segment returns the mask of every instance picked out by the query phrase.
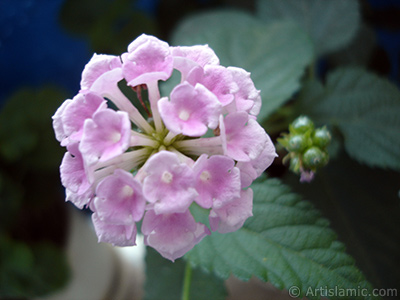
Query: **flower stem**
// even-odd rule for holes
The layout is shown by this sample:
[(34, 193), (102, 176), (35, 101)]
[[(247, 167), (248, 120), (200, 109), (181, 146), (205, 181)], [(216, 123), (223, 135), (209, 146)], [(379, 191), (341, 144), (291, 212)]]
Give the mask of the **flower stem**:
[(191, 266), (189, 262), (186, 262), (186, 266), (185, 270), (183, 287), (182, 292), (182, 300), (189, 300), (190, 292), (190, 287), (192, 275), (192, 270)]

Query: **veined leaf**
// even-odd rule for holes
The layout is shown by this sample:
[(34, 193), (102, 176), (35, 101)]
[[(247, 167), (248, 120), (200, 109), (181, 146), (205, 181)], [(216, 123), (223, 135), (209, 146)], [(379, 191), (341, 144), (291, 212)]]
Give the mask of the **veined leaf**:
[(283, 180), (300, 193), (315, 203), (322, 212), (331, 222), (341, 239), (346, 245), (349, 253), (353, 254), (358, 265), (376, 288), (384, 289), (394, 288), (399, 290), (400, 284), (400, 275), (397, 264), (400, 259), (400, 208), (399, 203), (400, 173), (389, 170), (374, 169), (358, 163), (341, 152), (339, 156), (334, 159), (325, 167), (319, 170), (311, 184), (301, 184), (297, 175), (287, 173)]
[[(314, 209), (309, 202), (301, 200), (301, 197), (290, 192), (289, 188), (275, 179), (253, 184), (254, 198), (253, 217), (249, 219), (242, 228), (235, 232), (227, 234), (214, 233), (207, 237), (184, 257), (194, 265), (202, 267), (217, 274), (223, 278), (227, 278), (232, 274), (241, 279), (247, 280), (254, 276), (271, 283), (281, 289), (288, 289), (294, 286), (298, 287), (303, 297), (308, 291), (322, 289), (350, 289), (365, 288), (371, 292), (371, 287), (359, 270), (355, 267), (353, 259), (345, 253), (343, 244), (336, 240), (336, 234), (328, 228), (329, 222), (321, 217), (318, 211)], [(320, 295), (314, 293), (306, 295), (311, 299), (319, 299)], [(340, 299), (338, 294), (330, 299)], [(351, 299), (360, 299), (356, 297)]]
[(300, 80), (305, 68), (311, 61), (313, 57), (313, 50), (312, 43), (304, 32), (295, 24), (291, 22), (278, 22), (267, 26), (250, 15), (245, 13), (226, 11), (216, 11), (197, 15), (184, 20), (176, 30), (173, 36), (173, 43), (177, 45), (184, 45), (207, 44), (214, 50), (220, 59), (221, 65), (241, 67), (250, 73), (257, 89), (261, 90), (262, 104), (261, 112), (258, 117), (261, 122), (292, 96), (300, 87)]
[(289, 20), (294, 21), (306, 32), (307, 32), (314, 42), (316, 51), (318, 55), (323, 55), (339, 49), (349, 43), (356, 34), (360, 20), (359, 6), (357, 0), (266, 0), (258, 0), (257, 5), (258, 17), (267, 23), (279, 20)]
[(324, 88), (319, 82), (313, 82), (306, 85), (300, 96), (299, 103), (299, 112), (307, 115), (318, 123), (327, 123), (338, 128), (344, 137), (344, 145), (347, 152), (351, 157), (370, 166), (375, 166), (400, 170), (400, 92), (398, 88), (387, 80), (367, 71), (357, 68), (341, 68), (328, 75), (326, 86)]

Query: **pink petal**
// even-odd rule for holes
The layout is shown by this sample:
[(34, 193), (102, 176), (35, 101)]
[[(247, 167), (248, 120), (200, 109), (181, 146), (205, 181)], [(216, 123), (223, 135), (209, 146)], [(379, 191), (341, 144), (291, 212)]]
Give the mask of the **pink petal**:
[(174, 68), (180, 71), (182, 75), (182, 82), (186, 80), (187, 76), (192, 69), (196, 67), (200, 67), (202, 69), (205, 65), (210, 64), (217, 65), (219, 64), (219, 60), (212, 49), (206, 45), (195, 45), (197, 46), (183, 47), (171, 47), (171, 51), (174, 58)]
[(113, 175), (108, 176), (97, 185), (96, 192), (96, 197), (94, 200), (94, 206), (98, 217), (102, 220), (110, 223), (127, 225), (138, 221), (143, 217), (146, 201), (142, 193), (142, 188), (140, 183), (134, 179), (132, 174), (121, 169), (115, 170)]
[(93, 195), (92, 187), (87, 174), (87, 170), (84, 163), (82, 156), (78, 148), (78, 142), (73, 144), (69, 144), (67, 148), (69, 150), (65, 154), (62, 161), (60, 168), (61, 181), (67, 192), (67, 196), (66, 200), (72, 202), (76, 206), (81, 209), (88, 204), (91, 199)]
[(156, 214), (171, 213), (178, 213), (186, 211), (194, 199), (198, 195), (193, 186), (194, 182), (192, 169), (185, 164), (181, 163), (177, 155), (171, 152), (166, 151), (162, 151), (152, 155), (143, 168), (148, 175), (145, 178), (143, 184), (143, 192), (146, 198), (149, 202), (154, 204), (154, 209)]
[(124, 76), (130, 86), (135, 86), (159, 80), (166, 80), (171, 76), (173, 69), (173, 58), (168, 44), (152, 36), (142, 34), (128, 46), (128, 54), (123, 56), (123, 70)]
[(205, 208), (218, 207), (240, 196), (240, 173), (239, 169), (235, 167), (235, 163), (230, 157), (219, 155), (215, 155), (208, 158), (206, 154), (202, 154), (198, 159), (193, 167), (194, 173), (196, 180), (196, 191), (200, 194), (195, 200), (199, 205)]
[(217, 65), (219, 64), (219, 59), (216, 55), (214, 51), (207, 45), (196, 45), (194, 46), (185, 46), (171, 47), (171, 52), (174, 57), (181, 57), (195, 62), (202, 67), (208, 64)]
[(238, 161), (249, 161), (258, 157), (264, 148), (268, 138), (268, 136), (265, 131), (254, 119), (249, 117), (247, 113), (242, 111), (229, 114), (224, 119), (220, 118), (220, 123), (221, 137), (223, 140), (224, 150), (225, 154)]
[(263, 150), (258, 157), (250, 161), (246, 162), (238, 162), (236, 166), (240, 169), (241, 175), (241, 184), (242, 188), (250, 186), (253, 180), (260, 176), (272, 163), (277, 156), (276, 152), (275, 147), (269, 136), (267, 136), (267, 140)]
[(96, 94), (91, 92), (83, 93), (79, 93), (73, 98), (71, 104), (66, 107), (62, 117), (65, 133), (69, 137), (69, 141), (80, 141), (82, 134), (83, 130), (83, 126), (86, 119), (92, 119), (93, 114), (97, 111), (106, 109), (106, 102), (103, 98)]
[(191, 71), (187, 77), (187, 81), (193, 85), (199, 83), (203, 84), (206, 88), (216, 95), (221, 104), (225, 106), (232, 102), (234, 99), (234, 94), (238, 89), (237, 85), (233, 79), (231, 71), (224, 67), (219, 65), (206, 65), (203, 70), (203, 74), (200, 73), (201, 68), (195, 68)]
[(66, 190), (66, 201), (69, 201), (74, 204), (77, 208), (82, 209), (85, 207), (91, 208), (91, 206), (94, 195), (92, 188), (91, 188), (80, 194), (72, 192), (67, 187)]
[(98, 237), (98, 241), (101, 242), (109, 243), (115, 246), (133, 246), (137, 244), (135, 243), (137, 231), (135, 223), (127, 225), (121, 225), (109, 223), (101, 220), (96, 213), (92, 213), (92, 220), (96, 234)]
[(241, 191), (241, 196), (233, 201), (219, 208), (213, 208), (210, 213), (209, 217), (211, 229), (218, 232), (223, 233), (233, 232), (237, 230), (242, 227), (247, 218), (252, 217), (253, 196), (253, 192), (251, 188)]
[(53, 121), (52, 122), (53, 128), (55, 132), (56, 139), (60, 142), (67, 138), (67, 134), (66, 134), (64, 129), (64, 125), (62, 121), (62, 117), (66, 108), (66, 107), (70, 105), (72, 101), (71, 99), (66, 99), (62, 104), (57, 110), (55, 114), (52, 117)]
[(258, 115), (261, 107), (261, 102), (260, 91), (256, 89), (253, 82), (250, 77), (250, 73), (240, 68), (234, 67), (228, 67), (228, 69), (231, 73), (234, 81), (238, 86), (238, 91), (234, 94), (235, 99), (233, 107), (228, 109), (229, 112), (240, 111), (245, 111), (253, 115)]
[(90, 60), (86, 65), (82, 73), (81, 86), (82, 90), (90, 89), (93, 83), (103, 74), (113, 69), (118, 68), (122, 66), (120, 58), (116, 56), (110, 55), (105, 55), (103, 54), (99, 55), (95, 53)]
[(207, 235), (210, 233), (207, 227), (200, 223), (196, 223), (188, 209), (182, 213), (166, 214), (168, 215), (158, 214), (151, 210), (145, 213), (142, 225), (141, 230), (144, 235), (144, 240), (145, 244), (152, 247), (160, 253), (164, 257), (173, 261), (182, 256), (191, 249)]
[(93, 119), (87, 119), (84, 124), (83, 135), (79, 148), (82, 153), (84, 158), (88, 163), (90, 165), (98, 161), (105, 161), (121, 154), (127, 150), (129, 146), (131, 126), (127, 112), (117, 111), (106, 109), (97, 112), (93, 115)]
[(79, 194), (84, 193), (90, 186), (90, 184), (86, 172), (82, 156), (78, 148), (78, 143), (68, 145), (68, 152), (66, 152), (63, 158), (60, 168), (61, 181), (64, 187), (68, 188), (72, 192)]
[(214, 94), (209, 91), (202, 85), (198, 84), (194, 87), (186, 82), (175, 87), (171, 94), (171, 101), (168, 101), (168, 98), (163, 98), (159, 100), (158, 105), (161, 116), (167, 128), (171, 131), (177, 134), (181, 133), (185, 135), (195, 137), (204, 135), (207, 132), (208, 128), (215, 129), (218, 124), (219, 115), (221, 110), (221, 106)]

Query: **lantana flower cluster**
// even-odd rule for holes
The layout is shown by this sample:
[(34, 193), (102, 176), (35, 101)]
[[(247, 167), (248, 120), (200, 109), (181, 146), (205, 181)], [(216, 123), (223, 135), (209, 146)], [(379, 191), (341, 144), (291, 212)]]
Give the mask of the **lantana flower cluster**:
[[(261, 108), (260, 93), (255, 87), (248, 72), (240, 68), (222, 66), (213, 50), (206, 45), (186, 47), (173, 47), (153, 36), (142, 34), (128, 46), (128, 51), (119, 56), (94, 54), (82, 72), (81, 89), (75, 97), (64, 101), (53, 117), (53, 125), (57, 139), (67, 150), (60, 165), (61, 181), (66, 190), (66, 199), (81, 209), (86, 207), (93, 211), (92, 219), (99, 241), (119, 246), (135, 246), (137, 223), (141, 221), (141, 232), (144, 236), (144, 242), (172, 261), (182, 256), (207, 235), (214, 231), (226, 233), (238, 230), (252, 213), (253, 192), (249, 186), (272, 162), (276, 155), (274, 146), (266, 132), (255, 119)], [(175, 69), (180, 76), (180, 81), (168, 95), (160, 95), (159, 83), (170, 78)], [(193, 204), (209, 211), (209, 224), (197, 223), (189, 209)], [(120, 86), (127, 87), (137, 94), (136, 107)]]

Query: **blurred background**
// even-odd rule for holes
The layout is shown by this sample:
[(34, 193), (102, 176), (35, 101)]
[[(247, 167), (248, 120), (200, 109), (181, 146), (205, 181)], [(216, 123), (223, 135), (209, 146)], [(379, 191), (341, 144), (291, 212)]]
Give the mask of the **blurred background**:
[[(255, 8), (254, 1), (242, 0), (131, 0), (0, 0), (0, 247), (0, 299), (40, 299), (71, 286), (71, 282), (85, 282), (86, 290), (77, 284), (74, 288), (84, 295), (81, 299), (108, 299), (124, 299), (115, 296), (116, 291), (110, 292), (109, 287), (117, 275), (126, 274), (137, 280), (137, 286), (119, 282), (119, 288), (129, 291), (136, 289), (137, 296), (141, 297), (140, 284), (144, 281), (139, 272), (144, 269), (141, 261), (133, 260), (138, 269), (132, 270), (121, 262), (133, 258), (120, 251), (116, 254), (106, 245), (97, 246), (97, 242), (87, 219), (88, 214), (77, 212), (70, 203), (64, 203), (64, 192), (60, 182), (58, 170), (64, 151), (55, 140), (50, 118), (64, 100), (78, 93), (81, 73), (93, 52), (117, 55), (125, 51), (128, 44), (142, 33), (152, 34), (163, 40), (170, 41), (172, 33), (179, 21), (191, 14), (215, 8), (233, 8), (252, 12)], [(373, 216), (374, 207), (364, 207), (361, 199), (340, 207), (347, 212), (340, 215), (331, 206), (320, 203), (314, 203), (329, 220), (367, 278), (377, 287), (393, 287), (400, 282), (398, 263), (398, 252), (399, 233), (397, 228), (391, 230), (380, 240), (373, 239), (360, 223), (373, 219), (374, 224), (380, 224), (378, 218), (385, 218), (385, 214)], [(400, 24), (400, 2), (396, 0), (364, 0), (360, 2), (364, 28), (358, 37), (364, 42), (367, 49), (361, 58), (368, 69), (388, 78), (399, 86)], [(323, 77), (326, 71), (348, 59), (345, 51), (321, 58), (318, 64), (319, 76)], [(272, 166), (270, 176), (285, 177), (285, 171), (279, 166)], [(77, 276), (77, 268), (84, 269), (91, 264), (102, 266), (93, 267), (92, 272)], [(388, 239), (394, 239), (387, 252), (382, 252), (379, 245), (384, 248)], [(301, 186), (295, 189), (307, 196), (311, 193)], [(356, 228), (350, 234), (343, 223), (347, 223)], [(143, 258), (143, 249), (138, 248), (136, 255)], [(370, 177), (388, 175), (379, 171)], [(96, 286), (104, 287), (90, 296)], [(81, 261), (71, 262), (73, 257), (80, 257)], [(71, 233), (77, 233), (77, 237), (72, 238)], [(394, 207), (392, 201), (387, 207)], [(239, 286), (231, 283), (231, 288)]]

